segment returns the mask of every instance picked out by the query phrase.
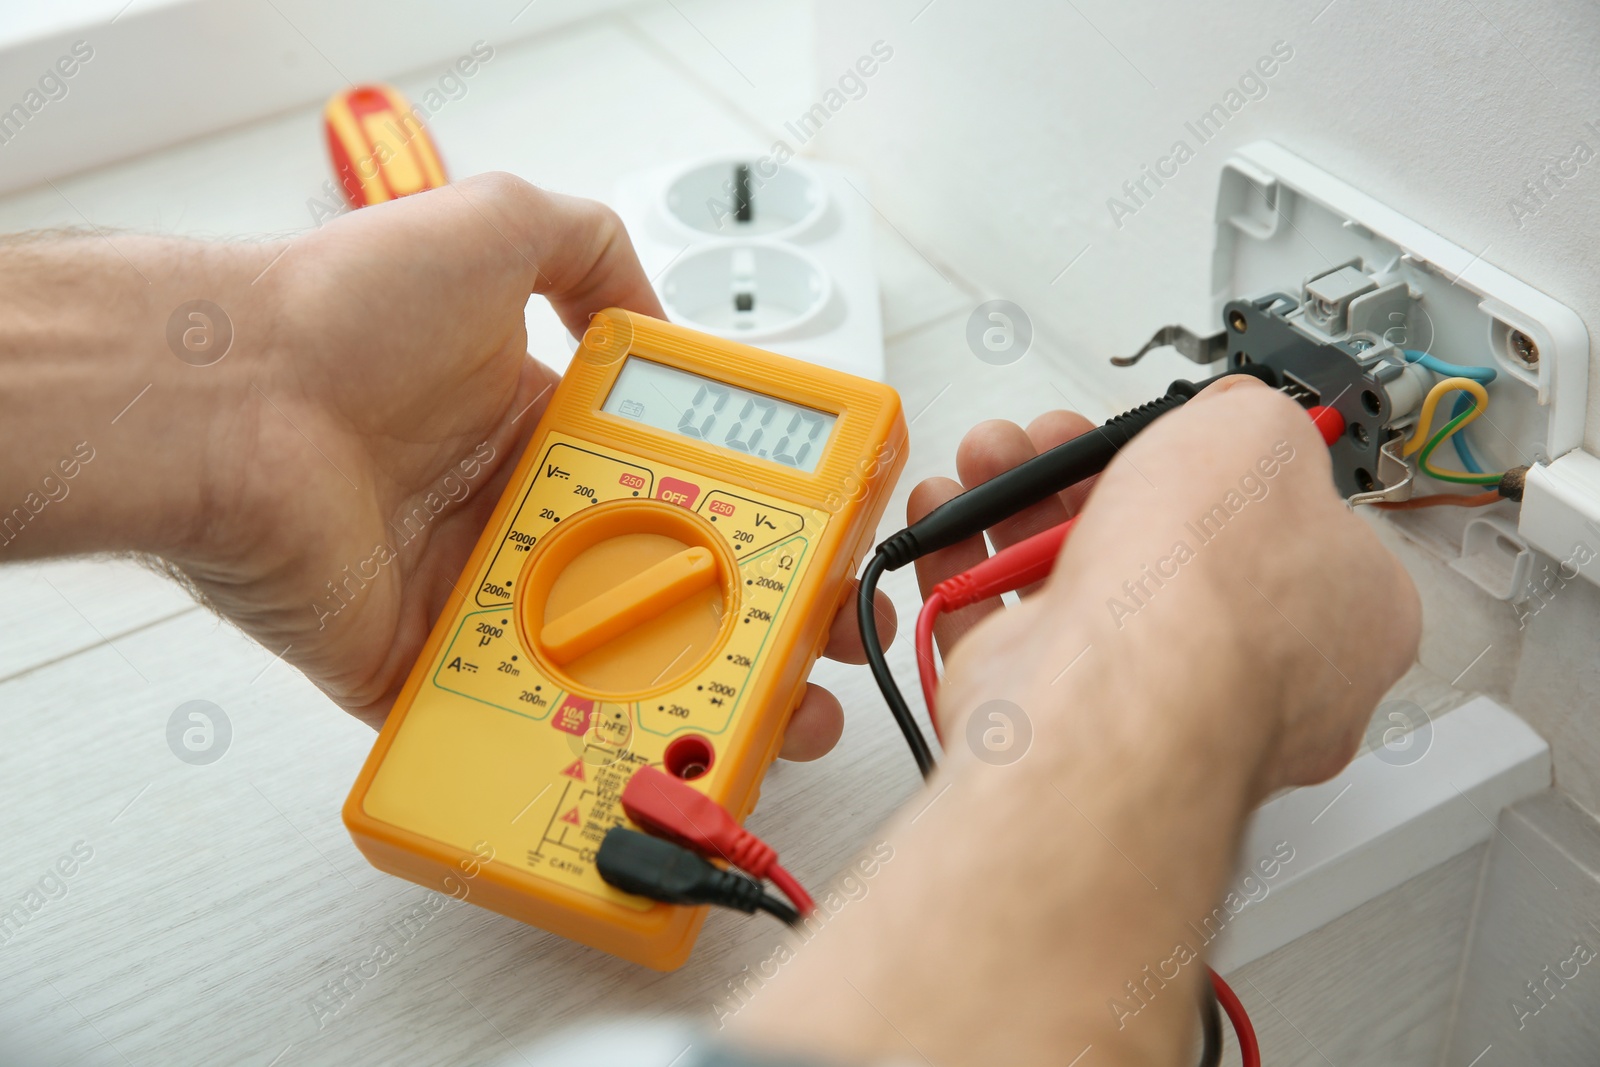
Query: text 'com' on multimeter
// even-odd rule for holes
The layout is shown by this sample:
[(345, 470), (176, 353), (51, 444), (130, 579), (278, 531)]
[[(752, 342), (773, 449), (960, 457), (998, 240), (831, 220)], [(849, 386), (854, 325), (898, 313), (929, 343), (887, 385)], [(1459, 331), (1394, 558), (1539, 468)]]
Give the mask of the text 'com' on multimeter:
[(378, 868), (658, 970), (686, 961), (706, 909), (662, 905), (612, 889), (597, 874), (594, 857), (607, 830), (626, 821), (618, 800), (634, 769), (650, 764), (691, 782), (742, 820), (753, 807), (768, 766), (906, 459), (907, 430), (897, 394), (886, 386), (615, 309), (596, 315), (418, 660), (344, 807), (344, 820), (362, 853)]

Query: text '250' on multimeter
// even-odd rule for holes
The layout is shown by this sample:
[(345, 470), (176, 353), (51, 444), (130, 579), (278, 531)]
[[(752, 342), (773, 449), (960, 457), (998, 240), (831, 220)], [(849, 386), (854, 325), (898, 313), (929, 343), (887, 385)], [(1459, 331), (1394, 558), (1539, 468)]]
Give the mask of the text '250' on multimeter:
[(688, 957), (706, 909), (662, 905), (612, 889), (597, 874), (594, 857), (607, 830), (626, 821), (618, 799), (634, 770), (650, 764), (691, 782), (742, 820), (754, 806), (760, 783), (905, 461), (907, 432), (897, 394), (889, 387), (615, 309), (596, 315), (414, 668), (344, 807), (344, 820), (361, 851), (379, 868), (655, 969), (674, 969)]

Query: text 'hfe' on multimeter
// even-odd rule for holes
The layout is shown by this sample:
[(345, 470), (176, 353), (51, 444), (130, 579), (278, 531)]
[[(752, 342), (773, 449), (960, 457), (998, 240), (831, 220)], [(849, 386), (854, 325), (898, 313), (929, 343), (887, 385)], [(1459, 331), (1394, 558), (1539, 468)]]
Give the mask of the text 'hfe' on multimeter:
[(865, 555), (906, 456), (906, 426), (897, 394), (889, 387), (613, 308), (594, 317), (344, 805), (344, 820), (361, 852), (380, 869), (652, 968), (672, 969), (687, 960), (706, 910), (660, 904), (613, 889), (595, 871), (595, 854), (609, 828), (627, 823), (618, 799), (634, 770), (650, 764), (690, 782), (742, 820), (748, 814), (858, 562)]

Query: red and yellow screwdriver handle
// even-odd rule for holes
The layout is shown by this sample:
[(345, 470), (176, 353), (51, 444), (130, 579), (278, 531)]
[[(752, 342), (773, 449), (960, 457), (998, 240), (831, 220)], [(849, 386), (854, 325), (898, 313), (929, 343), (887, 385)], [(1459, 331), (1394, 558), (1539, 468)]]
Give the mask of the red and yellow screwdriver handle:
[(386, 85), (362, 85), (338, 93), (329, 99), (324, 111), (324, 125), (330, 154), (341, 191), (350, 205), (359, 208), (445, 185), (448, 181), (440, 157), (420, 117), (401, 93)]

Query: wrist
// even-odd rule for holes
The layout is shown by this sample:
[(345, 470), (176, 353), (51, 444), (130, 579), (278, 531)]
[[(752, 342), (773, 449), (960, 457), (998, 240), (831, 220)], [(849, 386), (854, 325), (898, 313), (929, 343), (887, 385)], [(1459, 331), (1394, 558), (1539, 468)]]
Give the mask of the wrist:
[(271, 316), (251, 283), (282, 246), (210, 244), (126, 235), (26, 241), (0, 249), (0, 320), (9, 323), (0, 342), (0, 399), (13, 443), (0, 475), (1, 505), (13, 518), (0, 547), (13, 558), (123, 550), (158, 554), (179, 561), (207, 556), (224, 523), (219, 523), (252, 375), (269, 359)]
[(1052, 775), (1074, 759), (1090, 736), (1109, 759), (1148, 762), (1182, 755), (1210, 767), (1211, 795), (1242, 816), (1273, 790), (1268, 774), (1277, 737), (1275, 710), (1284, 688), (1275, 681), (1275, 668), (1231, 643), (1227, 632), (1198, 631), (1186, 620), (1215, 614), (1199, 613), (1199, 605), (1177, 604), (1122, 628), (1103, 622), (1107, 613), (1080, 597), (1067, 607), (1048, 592), (1021, 602), (970, 633), (955, 650), (938, 700), (948, 759), (953, 769), (973, 758), (986, 762), (986, 731), (994, 729), (1005, 743), (1025, 743), (1029, 760), (1014, 752), (1011, 757), (1041, 774)]
[[(1161, 626), (1108, 637), (1082, 612), (1067, 613), (1044, 592), (979, 626), (964, 638), (950, 664), (951, 684), (941, 689), (946, 757), (941, 777), (886, 832), (896, 856), (861, 906), (850, 908), (736, 1024), (742, 1037), (775, 1047), (814, 1047), (859, 1058), (893, 1055), (907, 1046), (942, 1049), (955, 1062), (1052, 1062), (1092, 1044), (1105, 1063), (1174, 1062), (1192, 1022), (1204, 968), (1187, 966), (1136, 1025), (1126, 1027), (1108, 1007), (1179, 943), (1199, 945), (1189, 925), (1208, 913), (1229, 874), (1242, 822), (1257, 796), (1257, 778), (1271, 746), (1238, 710), (1255, 698), (1209, 699), (1241, 684), (1235, 660), (1188, 650)], [(1018, 749), (986, 752), (981, 733), (1009, 726)], [(961, 960), (959, 989), (940, 965)], [(1017, 1022), (997, 1033), (991, 1025), (998, 1011)], [(822, 1032), (804, 1023), (825, 1013), (832, 1022)]]

